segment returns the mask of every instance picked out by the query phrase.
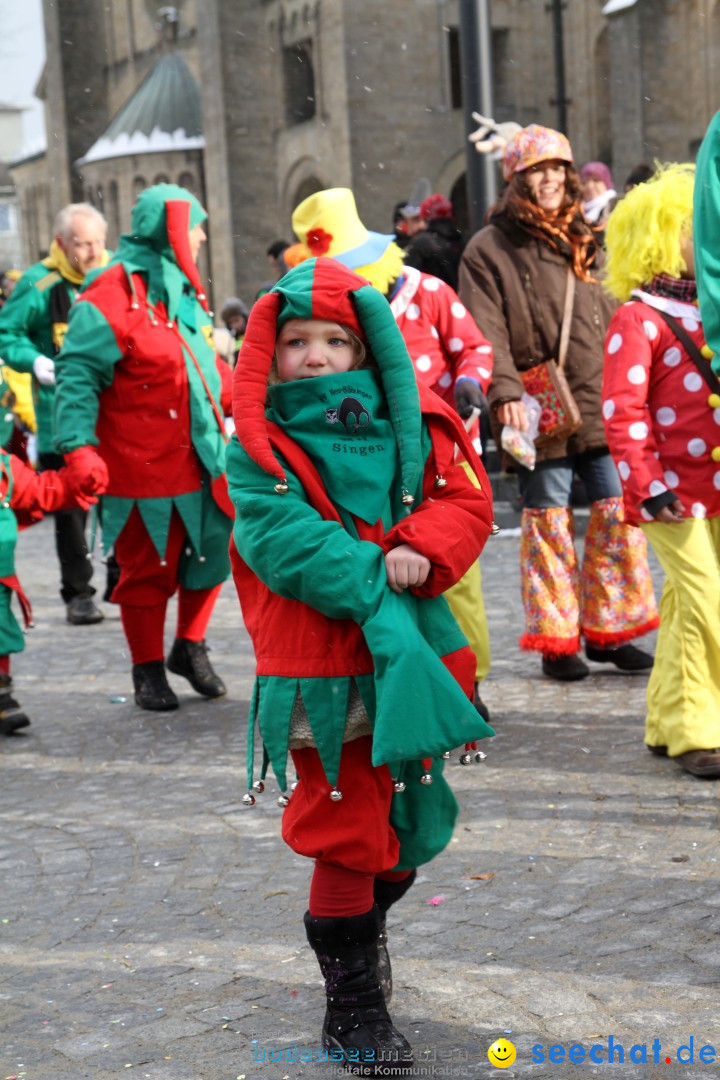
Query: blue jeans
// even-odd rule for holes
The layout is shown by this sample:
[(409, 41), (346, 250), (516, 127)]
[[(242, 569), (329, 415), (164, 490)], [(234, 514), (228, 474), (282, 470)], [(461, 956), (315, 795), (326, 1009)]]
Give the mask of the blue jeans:
[(533, 471), (520, 467), (518, 471), (520, 492), (524, 507), (531, 509), (545, 509), (569, 506), (573, 475), (577, 474), (584, 484), (589, 502), (593, 503), (608, 498), (621, 496), (622, 492), (620, 480), (611, 455), (606, 451), (587, 451), (575, 455), (539, 462)]

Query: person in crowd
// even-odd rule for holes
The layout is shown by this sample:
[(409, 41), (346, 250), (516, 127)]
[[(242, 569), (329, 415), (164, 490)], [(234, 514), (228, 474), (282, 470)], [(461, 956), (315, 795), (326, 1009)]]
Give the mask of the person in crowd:
[[(352, 190), (345, 188), (332, 188), (313, 194), (298, 205), (292, 215), (293, 228), (305, 250), (305, 257), (323, 254), (335, 258), (370, 282), (386, 296), (410, 354), (418, 380), (431, 389), (468, 421), (477, 452), (480, 448), (478, 416), (485, 402), (484, 389), (488, 386), (492, 369), (492, 348), (449, 285), (403, 263), (403, 254), (391, 235), (369, 231), (360, 220)], [(480, 694), (480, 683), (490, 671), (490, 648), (479, 563), (474, 563), (446, 597), (476, 656), (476, 706), (487, 720), (489, 711)]]
[(420, 215), (420, 208), (404, 200), (397, 203), (393, 210), (393, 227), (395, 243), (402, 249), (406, 248), (414, 237), (424, 230), (426, 226)]
[(420, 217), (426, 224), (426, 229), (415, 235), (405, 249), (405, 263), (423, 272), (434, 276), (444, 281), (456, 291), (458, 287), (458, 269), (463, 247), (463, 237), (455, 222), (454, 208), (451, 201), (438, 192), (427, 197), (420, 205)]
[[(257, 660), (257, 681), (249, 723), (252, 734), (258, 724), (265, 752), (284, 792), (288, 746), (299, 781), (283, 814), (283, 838), (296, 853), (315, 859), (305, 929), (325, 979), (327, 1006), (321, 1041), (351, 1067), (360, 1055), (368, 1075), (385, 1075), (389, 1064), (400, 1072), (412, 1068), (412, 1049), (388, 1016), (389, 969), (379, 965), (378, 945), (385, 911), (411, 887), (417, 866), (430, 860), (449, 843), (458, 806), (442, 775), (443, 750), (493, 733), (471, 705), (474, 659), (441, 595), (476, 560), (491, 529), (492, 503), (484, 471), (456, 413), (416, 380), (404, 342), (383, 295), (333, 259), (319, 257), (299, 264), (254, 306), (233, 384), (236, 435), (228, 449), (228, 482), (235, 507), (233, 574)], [(454, 459), (456, 444), (474, 472), (476, 486)]]
[(229, 570), (227, 549), (232, 513), (224, 477), (225, 441), (223, 411), (230, 411), (231, 370), (215, 353), (208, 303), (195, 265), (204, 237), (205, 210), (191, 193), (172, 184), (159, 184), (142, 191), (133, 209), (130, 232), (122, 236), (111, 265), (89, 285), (73, 308), (64, 346), (57, 360), (56, 437), (58, 447), (78, 477), (102, 477), (107, 488), (102, 501), (103, 543), (107, 551), (114, 543), (121, 576), (114, 590), (129, 648), (136, 703), (145, 710), (164, 711), (178, 708), (178, 699), (166, 680), (164, 657), (164, 628), (168, 599), (178, 591), (177, 631), (166, 669), (187, 679), (197, 693), (211, 699), (225, 694), (225, 686), (210, 664), (205, 637), (214, 604)]
[(44, 515), (65, 507), (80, 506), (86, 509), (97, 500), (95, 492), (102, 489), (93, 478), (75, 483), (69, 468), (37, 472), (21, 459), (7, 450), (14, 433), (14, 393), (4, 381), (0, 381), (0, 711), (0, 735), (9, 736), (27, 727), (31, 721), (16, 699), (11, 672), (11, 656), (25, 649), (24, 635), (12, 607), (12, 596), (17, 597), (23, 615), (25, 627), (31, 626), (32, 610), (16, 574), (15, 565), (15, 551), (18, 529), (37, 523)]
[[(545, 676), (570, 681), (586, 677), (590, 670), (578, 654), (583, 636), (587, 658), (629, 671), (650, 669), (653, 657), (630, 642), (658, 626), (658, 618), (642, 533), (624, 523), (621, 485), (607, 445), (600, 409), (604, 336), (614, 306), (596, 279), (598, 254), (596, 236), (583, 219), (578, 178), (569, 141), (562, 133), (534, 124), (517, 132), (506, 145), (502, 173), (508, 185), (489, 214), (489, 223), (468, 242), (460, 266), (460, 296), (494, 347), (494, 369), (488, 397), (499, 424), (527, 430), (521, 373), (537, 363), (556, 358), (570, 273), (575, 275), (565, 374), (583, 419), (578, 432), (538, 450), (535, 470), (517, 466), (522, 508), (521, 577), (526, 626), (520, 645), (540, 653)], [(574, 521), (569, 498), (575, 474), (583, 480), (591, 507), (581, 567), (574, 544)]]
[(628, 175), (623, 186), (623, 194), (631, 190), (637, 185), (645, 182), (653, 176), (655, 171), (652, 166), (645, 163), (638, 163), (631, 171)]
[[(53, 428), (53, 404), (55, 392), (55, 359), (61, 347), (71, 307), (88, 274), (107, 263), (105, 218), (89, 203), (76, 203), (62, 208), (55, 221), (49, 256), (28, 269), (23, 275), (0, 313), (0, 354), (6, 365), (16, 371), (31, 373), (37, 433), (38, 468), (56, 470), (62, 467), (63, 461), (56, 451)], [(102, 620), (103, 614), (94, 602), (93, 565), (88, 553), (85, 534), (87, 515), (81, 508), (58, 511), (55, 515), (55, 537), (61, 577), (61, 597), (66, 606), (67, 622), (76, 625), (94, 624)]]
[(601, 161), (591, 161), (582, 166), (579, 174), (582, 199), (582, 211), (586, 222), (598, 228), (604, 228), (606, 224), (610, 213), (617, 200), (617, 194), (609, 167)]
[(269, 264), (277, 279), (281, 278), (287, 271), (288, 268), (283, 257), (285, 251), (290, 245), (287, 241), (279, 239), (269, 245), (266, 251)]
[(239, 297), (230, 297), (223, 303), (220, 314), (225, 327), (215, 328), (213, 334), (216, 349), (221, 358), (232, 367), (234, 367), (243, 339), (246, 327), (249, 310), (246, 304)]
[[(606, 341), (602, 408), (608, 443), (621, 477), (627, 519), (642, 527), (665, 572), (656, 660), (648, 686), (645, 742), (654, 754), (666, 755), (692, 775), (720, 779), (720, 446), (720, 379), (709, 386), (697, 365), (705, 345), (695, 283), (692, 230), (694, 168), (686, 163), (661, 167), (652, 179), (634, 188), (619, 204), (608, 225), (606, 289), (623, 304), (612, 317)], [(717, 184), (716, 172), (711, 170), (711, 182)]]

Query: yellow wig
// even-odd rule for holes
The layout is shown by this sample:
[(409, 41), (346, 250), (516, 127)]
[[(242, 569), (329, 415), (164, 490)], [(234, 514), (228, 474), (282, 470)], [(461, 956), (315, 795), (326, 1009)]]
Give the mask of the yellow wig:
[(674, 164), (661, 165), (650, 180), (631, 189), (610, 214), (605, 237), (607, 254), (604, 282), (605, 290), (621, 301), (628, 301), (633, 290), (647, 284), (660, 273), (679, 278), (687, 268), (681, 253), (681, 241), (692, 236), (692, 213), (695, 170), (693, 164)]

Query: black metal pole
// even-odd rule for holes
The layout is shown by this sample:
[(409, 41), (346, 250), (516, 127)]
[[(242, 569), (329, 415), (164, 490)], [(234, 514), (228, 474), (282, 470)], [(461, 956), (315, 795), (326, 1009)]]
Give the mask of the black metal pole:
[(567, 135), (567, 107), (565, 71), (563, 23), (563, 0), (552, 0), (553, 43), (554, 47), (557, 119), (558, 129)]
[[(460, 21), (459, 32), (463, 106), (466, 136), (477, 128), (477, 123), (472, 117), (472, 112), (477, 111), (488, 117), (493, 117), (490, 0), (460, 0), (459, 9)], [(470, 228), (473, 233), (482, 226), (485, 210), (497, 199), (495, 164), (487, 156), (478, 154), (472, 143), (466, 141), (466, 177)]]

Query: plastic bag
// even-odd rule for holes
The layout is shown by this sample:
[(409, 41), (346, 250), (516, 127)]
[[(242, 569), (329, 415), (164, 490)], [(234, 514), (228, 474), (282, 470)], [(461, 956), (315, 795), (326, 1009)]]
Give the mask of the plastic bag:
[(535, 398), (525, 392), (520, 400), (524, 407), (528, 423), (528, 429), (523, 431), (508, 425), (504, 426), (502, 430), (501, 441), (502, 448), (523, 466), (532, 471), (535, 466), (537, 453), (534, 441), (538, 433), (538, 427), (542, 410)]

